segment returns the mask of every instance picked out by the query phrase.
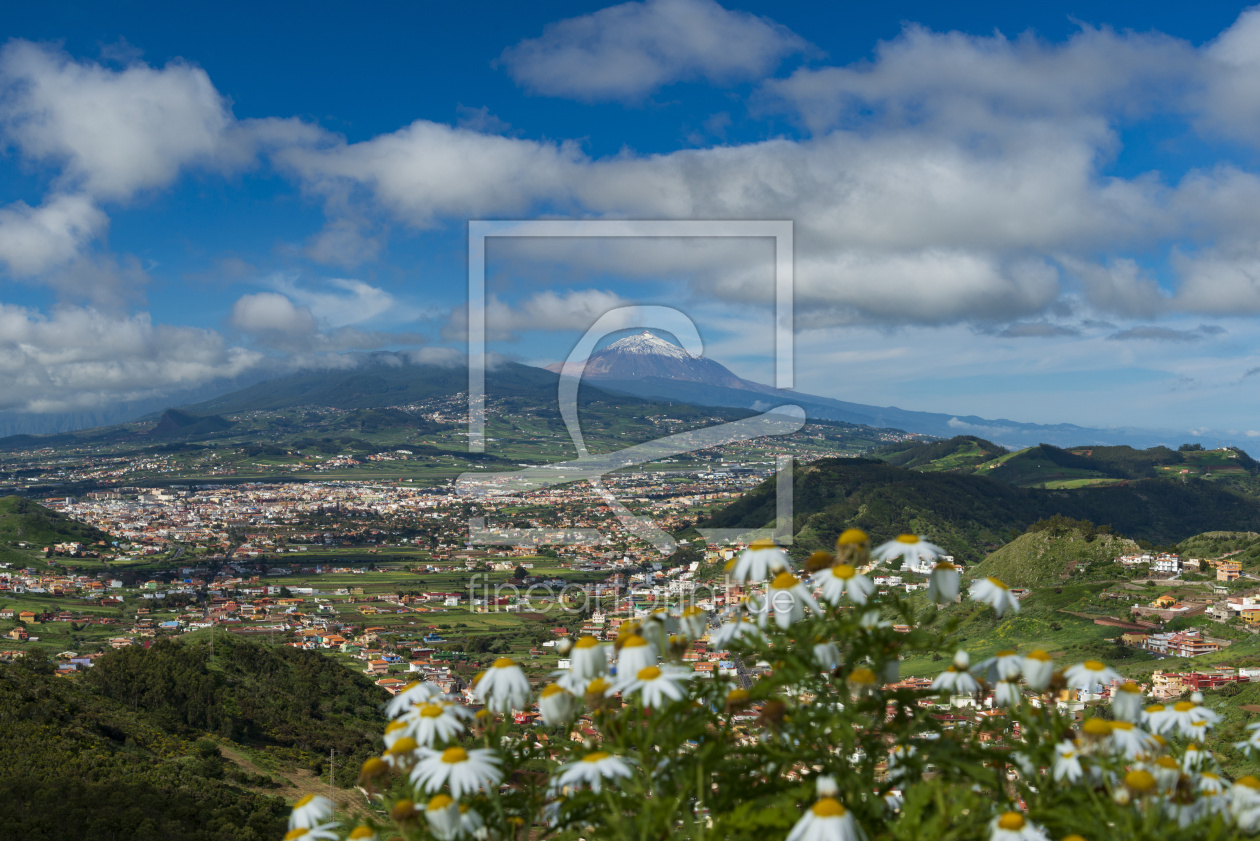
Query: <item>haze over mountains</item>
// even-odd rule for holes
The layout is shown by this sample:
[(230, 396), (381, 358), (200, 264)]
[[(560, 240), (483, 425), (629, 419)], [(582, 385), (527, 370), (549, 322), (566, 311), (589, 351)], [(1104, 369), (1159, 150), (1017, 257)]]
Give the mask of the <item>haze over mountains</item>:
[[(896, 429), (946, 438), (962, 434), (975, 435), (1014, 448), (1043, 443), (1065, 446), (1124, 444), (1141, 448), (1198, 441), (1210, 446), (1255, 444), (1242, 435), (1136, 428), (1102, 429), (1065, 424), (1043, 424), (874, 406), (781, 389), (741, 378), (715, 360), (692, 353), (647, 331), (618, 340), (591, 354), (584, 368), (583, 383), (601, 392), (654, 402), (666, 401), (760, 412), (778, 405), (799, 404), (810, 419)], [(240, 383), (223, 383), (217, 393), (198, 392), (185, 395), (182, 409), (199, 416), (317, 406), (357, 409), (404, 405), (443, 396), (454, 396), (467, 391), (467, 372), (462, 364), (436, 365), (416, 362), (406, 353), (380, 352), (354, 355), (345, 368), (300, 371), (240, 387)], [(38, 423), (38, 416), (0, 417), (0, 435), (52, 433), (136, 420), (166, 406), (143, 400), (129, 412), (122, 406), (89, 415), (46, 415), (46, 423)], [(559, 363), (540, 368), (505, 360), (487, 371), (487, 395), (554, 401)]]
[[(1002, 419), (987, 419), (971, 415), (961, 416), (867, 405), (780, 389), (740, 378), (715, 360), (697, 356), (647, 331), (614, 342), (592, 354), (586, 362), (583, 379), (595, 381), (602, 389), (646, 398), (676, 400), (700, 405), (761, 410), (791, 402), (804, 408), (809, 418), (859, 424), (880, 428), (893, 428), (947, 438), (961, 434), (975, 434), (1008, 446), (1021, 447), (1041, 443), (1069, 446), (1088, 444), (1124, 444), (1141, 447), (1201, 440), (1205, 443), (1242, 443), (1227, 437), (1202, 437), (1182, 431), (1131, 428), (1099, 429), (1066, 424), (1041, 424)], [(559, 363), (547, 367), (559, 372)]]

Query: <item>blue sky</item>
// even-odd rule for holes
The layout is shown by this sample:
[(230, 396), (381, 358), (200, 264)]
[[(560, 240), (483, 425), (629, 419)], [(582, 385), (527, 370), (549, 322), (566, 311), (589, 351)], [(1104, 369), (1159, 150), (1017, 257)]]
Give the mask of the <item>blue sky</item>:
[[(1168, 428), (1244, 441), (1260, 437), (1260, 12), (1238, 4), (1032, 3), (777, 4), (658, 0), (623, 4), (267, 4), (222, 3), (193, 10), (154, 3), (9, 4), (0, 14), (7, 40), (0, 51), (0, 412), (37, 417), (156, 402), (304, 366), (353, 365), (349, 350), (407, 349), (418, 364), (457, 364), (462, 335), (467, 220), (489, 218), (793, 219), (796, 232), (798, 389), (859, 402), (1029, 421)], [(710, 355), (751, 379), (772, 380), (771, 253), (765, 241), (499, 242), (488, 256), (492, 350), (539, 364), (559, 359), (607, 307), (635, 303), (676, 305), (695, 320)]]

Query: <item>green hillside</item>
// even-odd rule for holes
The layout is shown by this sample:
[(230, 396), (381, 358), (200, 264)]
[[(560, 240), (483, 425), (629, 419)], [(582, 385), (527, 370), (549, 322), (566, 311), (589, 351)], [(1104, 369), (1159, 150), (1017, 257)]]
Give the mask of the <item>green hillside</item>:
[(1029, 531), (993, 552), (973, 570), (976, 576), (992, 575), (1014, 587), (1034, 587), (1058, 585), (1070, 580), (1075, 582), (1085, 578), (1115, 578), (1119, 572), (1112, 560), (1118, 556), (1139, 551), (1139, 547), (1131, 540), (1109, 534), (1087, 534), (1076, 528), (1065, 530), (1045, 530)]
[(284, 835), (288, 810), (283, 799), (247, 790), (243, 785), (255, 782), (226, 765), (215, 743), (191, 735), (178, 737), (154, 723), (143, 710), (97, 695), (79, 682), (40, 673), (19, 664), (0, 667), (0, 792), (0, 838), (30, 841), (79, 841), (83, 839), (132, 839), (138, 841), (271, 841)]
[(872, 456), (895, 466), (930, 471), (956, 470), (987, 462), (1007, 453), (1006, 449), (989, 441), (973, 436), (957, 436), (948, 440), (930, 443), (900, 442), (883, 447), (875, 451)]
[[(112, 540), (108, 534), (92, 526), (81, 523), (22, 497), (8, 496), (0, 498), (0, 562), (27, 563), (41, 555), (43, 547), (51, 544), (67, 542), (77, 542), (88, 544)], [(28, 548), (19, 547), (23, 543), (27, 544)]]
[[(1176, 483), (1153, 479), (1101, 487), (1055, 490), (1017, 488), (986, 476), (907, 470), (869, 459), (826, 459), (796, 469), (794, 489), (796, 546), (803, 551), (827, 547), (847, 526), (861, 527), (879, 541), (907, 531), (927, 535), (961, 560), (976, 562), (1034, 523), (1058, 515), (1112, 526), (1113, 532), (1164, 546), (1208, 530), (1244, 531), (1260, 521), (1260, 500), (1219, 484), (1194, 479)], [(772, 525), (775, 514), (775, 484), (771, 480), (712, 516), (706, 525), (729, 528), (758, 528)]]

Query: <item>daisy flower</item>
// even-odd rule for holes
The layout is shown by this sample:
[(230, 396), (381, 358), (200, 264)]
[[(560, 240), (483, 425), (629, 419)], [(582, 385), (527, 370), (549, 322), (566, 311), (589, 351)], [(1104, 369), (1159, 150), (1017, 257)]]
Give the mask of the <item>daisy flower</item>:
[(875, 610), (867, 610), (859, 619), (859, 627), (867, 631), (892, 627), (892, 622), (881, 618), (879, 612)]
[(312, 794), (304, 797), (295, 803), (289, 819), (289, 828), (293, 829), (314, 827), (325, 822), (334, 813), (335, 805), (333, 801), (323, 796)]
[(1156, 779), (1161, 789), (1170, 789), (1176, 786), (1182, 774), (1182, 768), (1175, 759), (1170, 756), (1164, 755), (1157, 758), (1147, 766)]
[(1013, 680), (1019, 676), (1024, 659), (1014, 650), (1004, 650), (998, 652), (994, 657), (984, 660), (975, 669), (982, 678), (991, 683), (1001, 680)]
[(936, 604), (951, 604), (958, 600), (961, 579), (958, 567), (947, 561), (942, 561), (935, 564), (929, 573), (928, 588), (928, 598)]
[(745, 638), (757, 638), (763, 636), (762, 631), (754, 621), (748, 616), (737, 616), (723, 623), (711, 636), (711, 640), (716, 650), (725, 650), (735, 641)]
[(557, 788), (574, 787), (588, 784), (593, 792), (599, 793), (602, 789), (603, 781), (630, 777), (633, 772), (629, 762), (605, 751), (596, 751), (587, 754), (581, 759), (561, 766), (552, 785)]
[(1079, 750), (1073, 742), (1065, 740), (1055, 745), (1055, 757), (1052, 769), (1052, 777), (1056, 782), (1065, 780), (1071, 784), (1076, 783), (1083, 775), (1083, 769), (1081, 764)]
[[(972, 694), (979, 690), (980, 685), (970, 673), (965, 663), (960, 667), (956, 656), (955, 662), (933, 680), (932, 689), (938, 692), (946, 692), (963, 695)], [(965, 656), (965, 652), (959, 652)]]
[(973, 583), (969, 592), (972, 599), (988, 604), (993, 607), (998, 616), (1002, 615), (1008, 610), (1019, 611), (1019, 602), (1011, 593), (1009, 587), (997, 578), (990, 576), (985, 578), (978, 579)]
[(851, 692), (857, 695), (864, 695), (872, 693), (879, 687), (879, 680), (873, 669), (861, 667), (852, 670), (847, 677), (847, 683)]
[(763, 621), (772, 615), (780, 629), (786, 629), (804, 618), (804, 609), (807, 605), (814, 613), (821, 613), (821, 610), (807, 587), (793, 574), (785, 571), (777, 575), (771, 583), (767, 597), (767, 602), (762, 613)]
[(1260, 749), (1260, 722), (1256, 722), (1246, 726), (1250, 734), (1247, 740), (1240, 742), (1234, 743), (1234, 748), (1248, 753), (1252, 753)]
[(683, 634), (693, 640), (703, 636), (707, 628), (708, 620), (707, 612), (694, 605), (683, 610), (678, 617), (679, 626)]
[(787, 554), (771, 540), (758, 540), (751, 544), (727, 564), (725, 570), (736, 582), (757, 582), (764, 581), (783, 571), (792, 571), (792, 566)]
[(912, 746), (896, 745), (890, 751), (886, 770), (889, 781), (894, 785), (908, 781), (911, 770), (907, 765), (908, 761), (917, 754), (917, 749)]
[(594, 706), (601, 702), (606, 698), (611, 695), (614, 690), (614, 685), (606, 678), (602, 677), (598, 677), (588, 682), (581, 690), (580, 694), (584, 696), (588, 704)]
[(377, 841), (377, 835), (373, 829), (369, 826), (364, 824), (360, 824), (353, 829), (347, 836), (347, 841)]
[(1220, 716), (1212, 710), (1193, 701), (1182, 701), (1174, 704), (1171, 710), (1171, 720), (1180, 734), (1201, 741), (1206, 735), (1207, 730), (1220, 722)]
[(437, 701), (415, 706), (406, 719), (399, 719), (408, 723), (408, 731), (420, 746), (431, 747), (438, 741), (445, 742), (452, 740), (465, 730), (464, 720), (472, 718), (473, 713), (460, 705), (454, 703)]
[(869, 542), (869, 537), (864, 531), (854, 528), (850, 528), (841, 533), (836, 542), (835, 560), (856, 567), (865, 566), (870, 561)]
[(813, 654), (815, 659), (824, 669), (829, 671), (836, 668), (839, 665), (841, 656), (839, 648), (834, 642), (828, 641), (819, 641), (813, 647)]
[(1118, 754), (1131, 761), (1147, 756), (1156, 747), (1156, 743), (1150, 734), (1138, 728), (1129, 721), (1120, 720), (1111, 722), (1111, 730), (1110, 737), (1112, 745)]
[(412, 681), (387, 703), (385, 710), (387, 717), (391, 719), (397, 718), (405, 714), (416, 704), (421, 704), (432, 700), (441, 698), (444, 694), (438, 686), (430, 682)]
[(1069, 667), (1064, 673), (1069, 687), (1089, 692), (1093, 692), (1098, 685), (1107, 685), (1122, 678), (1120, 674), (1100, 661), (1094, 660), (1088, 660), (1083, 663)]
[(934, 561), (946, 553), (941, 548), (932, 544), (922, 537), (910, 534), (903, 534), (898, 537), (875, 548), (872, 552), (874, 562), (882, 564), (898, 557), (903, 559), (904, 568), (908, 571), (919, 573), (928, 573)]
[(1045, 690), (1049, 684), (1054, 672), (1053, 660), (1048, 653), (1041, 649), (1037, 649), (1023, 656), (1021, 664), (1021, 670), (1025, 681), (1030, 688), (1038, 692)]
[(685, 697), (683, 682), (690, 679), (694, 676), (690, 669), (671, 665), (659, 666), (653, 665), (640, 670), (633, 675), (627, 675), (620, 677), (614, 688), (625, 695), (635, 692), (640, 692), (643, 706), (653, 708), (660, 708), (670, 700), (678, 701)]
[(1197, 772), (1206, 764), (1210, 758), (1210, 754), (1206, 751), (1202, 750), (1196, 745), (1192, 743), (1187, 747), (1185, 752), (1182, 757), (1182, 769), (1186, 772)]
[(795, 825), (787, 837), (786, 841), (859, 841), (863, 836), (851, 813), (835, 797), (823, 797), (816, 802)]
[(630, 634), (622, 643), (618, 654), (617, 667), (618, 675), (637, 674), (639, 670), (656, 664), (657, 658), (656, 652), (646, 638), (637, 634)]
[(1134, 795), (1140, 796), (1148, 794), (1156, 790), (1158, 785), (1156, 778), (1152, 773), (1141, 768), (1127, 772), (1123, 779), (1124, 788)]
[(465, 804), (459, 804), (460, 816), (460, 830), (462, 834), (473, 838), (487, 837), (482, 833), (486, 824), (480, 813)]
[(422, 749), (422, 757), (410, 774), (412, 783), (430, 793), (436, 792), (445, 784), (449, 784), (452, 796), (458, 798), (464, 794), (485, 790), (498, 783), (502, 776), (499, 766), (501, 761), (494, 750), (488, 748), (467, 750), (461, 747), (451, 747), (441, 752), (430, 749)]
[(492, 666), (480, 675), (474, 683), (474, 696), (493, 712), (508, 713), (515, 709), (524, 709), (529, 705), (530, 691), (529, 681), (521, 667), (509, 658), (504, 657), (496, 659)]
[(1151, 732), (1161, 734), (1176, 727), (1176, 717), (1174, 712), (1161, 704), (1153, 704), (1145, 707), (1141, 715), (1141, 720)]
[(1253, 776), (1247, 775), (1237, 780), (1229, 789), (1229, 809), (1237, 825), (1243, 832), (1252, 833), (1260, 828), (1260, 780)]
[(578, 699), (573, 693), (555, 682), (544, 687), (540, 692), (538, 705), (544, 721), (547, 726), (554, 726), (567, 723), (576, 715), (578, 704)]
[(1000, 680), (995, 684), (993, 692), (994, 696), (993, 700), (995, 705), (1003, 707), (1009, 707), (1018, 705), (1022, 700), (1022, 693), (1017, 683), (1009, 680)]
[(1138, 723), (1142, 716), (1144, 696), (1140, 686), (1136, 682), (1128, 681), (1116, 688), (1113, 693), (1111, 706), (1113, 714), (1118, 720)]
[(426, 820), (434, 836), (441, 841), (450, 841), (461, 834), (460, 823), (460, 809), (458, 804), (448, 795), (440, 793), (431, 798), (425, 809)]
[(990, 833), (990, 841), (1049, 841), (1048, 837), (1043, 829), (1027, 820), (1020, 812), (1008, 811), (992, 819), (989, 825)]
[(580, 681), (588, 681), (607, 672), (607, 658), (604, 647), (594, 636), (581, 636), (574, 645), (571, 654), (571, 669), (575, 678)]
[(869, 578), (857, 572), (850, 564), (838, 563), (820, 570), (811, 577), (811, 585), (821, 588), (823, 599), (834, 606), (838, 606), (845, 597), (858, 606), (864, 605), (874, 589), (874, 584)]

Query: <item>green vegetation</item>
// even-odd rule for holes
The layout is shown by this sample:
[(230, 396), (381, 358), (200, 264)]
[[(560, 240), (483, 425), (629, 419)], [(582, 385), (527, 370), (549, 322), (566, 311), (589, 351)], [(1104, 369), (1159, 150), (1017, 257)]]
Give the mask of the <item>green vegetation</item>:
[(50, 510), (30, 500), (16, 496), (0, 497), (0, 562), (25, 565), (42, 556), (42, 551), (45, 546), (58, 543), (75, 542), (90, 544), (110, 540), (110, 536), (102, 531)]
[[(1158, 545), (1171, 544), (1207, 530), (1245, 530), (1260, 521), (1260, 499), (1216, 483), (1192, 479), (1177, 483), (1156, 479), (1130, 482), (1120, 485), (1063, 490), (1019, 489), (987, 476), (907, 470), (869, 459), (825, 459), (795, 470), (795, 552), (830, 548), (832, 536), (850, 525), (864, 529), (876, 540), (887, 540), (906, 530), (925, 535), (962, 561), (977, 562), (1031, 524), (1058, 515), (1112, 526), (1116, 533)], [(757, 528), (772, 525), (775, 514), (775, 483), (770, 480), (708, 519), (708, 526), (732, 528)]]
[(1085, 578), (1096, 580), (1110, 580), (1120, 577), (1121, 570), (1113, 561), (1117, 556), (1140, 551), (1138, 545), (1130, 540), (1108, 534), (1097, 535), (1075, 528), (1065, 531), (1046, 529), (1034, 529), (1030, 527), (1029, 531), (995, 551), (973, 569), (976, 576), (991, 575), (1014, 587), (1039, 587), (1061, 584), (1067, 580), (1079, 581)]
[(0, 733), (0, 837), (28, 841), (80, 841), (84, 839), (128, 839), (146, 841), (273, 841), (283, 835), (288, 811), (282, 799), (246, 789), (260, 781), (226, 764), (215, 743), (189, 734), (175, 734), (156, 723), (141, 709), (134, 709), (93, 692), (76, 681), (54, 677), (21, 662), (0, 668)]

